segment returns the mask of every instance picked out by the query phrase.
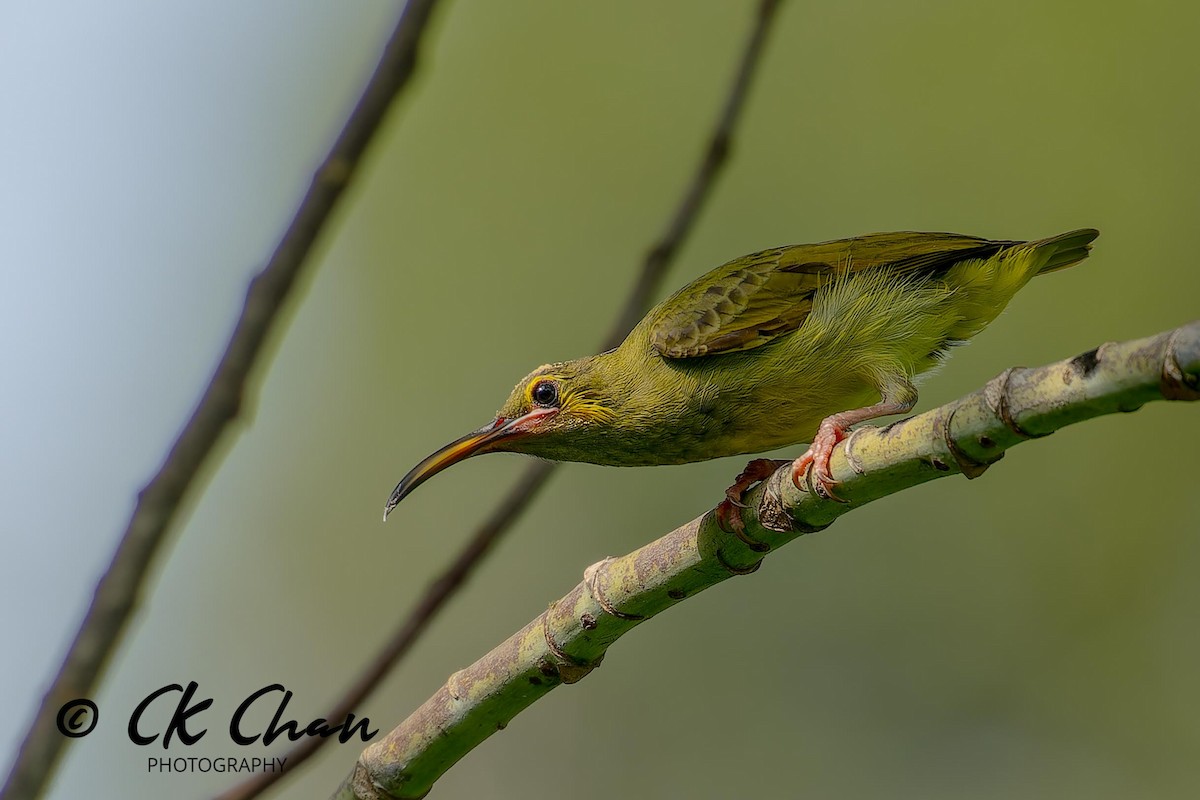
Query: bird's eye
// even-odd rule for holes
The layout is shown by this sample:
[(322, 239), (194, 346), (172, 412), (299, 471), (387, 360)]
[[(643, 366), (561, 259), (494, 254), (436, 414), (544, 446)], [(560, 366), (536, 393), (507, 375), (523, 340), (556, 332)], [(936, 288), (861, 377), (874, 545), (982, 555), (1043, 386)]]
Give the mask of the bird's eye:
[(559, 398), (559, 394), (557, 385), (551, 381), (544, 380), (537, 383), (532, 389), (531, 396), (534, 402), (538, 405), (544, 407), (553, 407), (557, 405)]

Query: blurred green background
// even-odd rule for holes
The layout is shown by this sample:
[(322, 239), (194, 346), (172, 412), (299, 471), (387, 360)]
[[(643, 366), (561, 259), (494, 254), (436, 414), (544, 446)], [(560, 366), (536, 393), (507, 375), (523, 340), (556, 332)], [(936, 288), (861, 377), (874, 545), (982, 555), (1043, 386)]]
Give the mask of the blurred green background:
[[(50, 797), (205, 796), (229, 785), (224, 775), (146, 775), (145, 759), (163, 750), (131, 745), (124, 730), (129, 708), (162, 684), (195, 680), (215, 702), (206, 739), (171, 756), (261, 755), (230, 743), (224, 721), (249, 692), (278, 681), (296, 693), (288, 711), (303, 721), (320, 715), (520, 472), (518, 456), (477, 458), (429, 482), (382, 527), (379, 510), (396, 480), (432, 449), (488, 420), (515, 381), (539, 363), (591, 353), (690, 175), (750, 25), (753, 2), (486, 3), (457, 0), (440, 11), (414, 88), (393, 112), (321, 249), (246, 415), (192, 502), (100, 693), (101, 728), (71, 748)], [(859, 511), (772, 556), (754, 577), (727, 582), (629, 634), (585, 682), (555, 691), (462, 761), (436, 786), (434, 797), (516, 798), (553, 792), (577, 797), (1193, 798), (1200, 783), (1200, 498), (1198, 409), (1158, 402), (1131, 416), (1103, 418), (1017, 448), (981, 481), (941, 480)], [(119, 2), (89, 9), (18, 3), (0, 10), (0, 91), (7, 99), (0, 142), (12, 163), (0, 196), (4, 387), (3, 634), (0, 753), (10, 754), (75, 626), (133, 502), (204, 385), (240, 308), (245, 281), (265, 259), (368, 74), (398, 11), (394, 3), (271, 2), (179, 7)], [(1106, 340), (1145, 336), (1200, 317), (1197, 256), (1200, 6), (1187, 2), (864, 2), (784, 3), (726, 175), (664, 286), (664, 293), (729, 258), (771, 246), (895, 229), (947, 230), (1001, 238), (1036, 238), (1087, 225), (1103, 232), (1088, 263), (1029, 285), (1000, 319), (923, 386), (920, 410), (955, 398), (1013, 364), (1034, 365), (1073, 355)], [(667, 468), (567, 466), (361, 714), (388, 730), (445, 681), (571, 588), (592, 561), (633, 549), (713, 506), (743, 459)], [(334, 745), (275, 797), (325, 796), (351, 767), (358, 748)]]

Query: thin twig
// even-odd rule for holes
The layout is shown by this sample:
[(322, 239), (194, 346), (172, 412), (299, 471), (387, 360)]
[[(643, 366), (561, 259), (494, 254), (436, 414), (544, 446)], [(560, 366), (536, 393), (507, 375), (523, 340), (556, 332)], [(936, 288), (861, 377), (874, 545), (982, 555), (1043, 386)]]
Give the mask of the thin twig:
[[(535, 462), (526, 469), (518, 482), (498, 505), (447, 569), (427, 587), (424, 594), (387, 643), (323, 718), (332, 721), (344, 720), (369, 696), (395, 665), (410, 649), (439, 611), (465, 581), (475, 567), (499, 537), (521, 514), (544, 484), (556, 465), (549, 462)], [(215, 800), (248, 800), (258, 796), (317, 752), (328, 739), (321, 737), (305, 737), (282, 756), (282, 771), (260, 772), (218, 795)]]
[[(617, 346), (647, 310), (669, 266), (692, 227), (730, 154), (733, 133), (750, 89), (779, 0), (761, 0), (752, 32), (742, 53), (735, 76), (705, 150), (680, 203), (660, 239), (649, 248), (638, 277), (601, 350)], [(426, 591), (386, 644), (323, 718), (340, 721), (361, 704), (409, 649), (495, 543), (508, 530), (555, 471), (557, 464), (537, 461), (526, 468), (521, 477), (446, 570), (428, 585)], [(281, 772), (262, 772), (217, 796), (215, 800), (251, 800), (316, 753), (327, 740), (321, 737), (307, 737), (283, 755), (285, 767)]]
[(733, 132), (750, 89), (779, 0), (761, 0), (755, 25), (747, 42), (733, 82), (715, 127), (709, 139), (704, 155), (676, 212), (662, 236), (648, 251), (641, 273), (631, 292), (627, 301), (602, 349), (617, 347), (647, 310), (667, 269), (692, 227), (711, 192), (711, 188), (731, 152)]
[(712, 511), (626, 556), (604, 560), (586, 569), (581, 583), (542, 614), (469, 667), (459, 671), (393, 731), (364, 750), (354, 768), (333, 796), (334, 800), (393, 800), (423, 797), (452, 765), (556, 686), (581, 680), (597, 666), (615, 640), (651, 617), (728, 578), (753, 572), (767, 554), (804, 534), (821, 530), (849, 511), (921, 483), (958, 473), (975, 478), (1011, 447), (1068, 425), (1105, 414), (1130, 411), (1157, 399), (1200, 401), (1200, 321), (1142, 340), (1106, 344), (1080, 356), (1035, 369), (1012, 368), (970, 395), (886, 428), (861, 428), (837, 447), (832, 464), (842, 503), (793, 485), (789, 460), (748, 495), (743, 538), (721, 529)]
[(92, 602), (52, 686), (46, 693), (0, 795), (1, 800), (33, 800), (45, 790), (68, 740), (55, 727), (56, 712), (66, 702), (91, 695), (138, 604), (145, 576), (188, 489), (229, 424), (238, 416), (250, 372), (315, 243), (353, 175), (366, 148), (393, 101), (414, 74), (418, 48), (437, 0), (412, 0), (407, 4), (374, 72), (356, 106), (313, 180), (293, 219), (264, 269), (251, 280), (242, 312), (217, 369), (193, 413), (167, 455), (162, 467), (139, 494), (136, 507), (108, 568), (98, 584)]

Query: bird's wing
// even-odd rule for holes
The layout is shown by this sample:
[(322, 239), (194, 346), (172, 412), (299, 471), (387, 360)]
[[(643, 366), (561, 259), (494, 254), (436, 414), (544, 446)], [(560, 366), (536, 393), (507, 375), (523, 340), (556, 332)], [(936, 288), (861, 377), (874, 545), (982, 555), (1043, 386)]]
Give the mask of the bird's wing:
[(901, 273), (937, 273), (966, 258), (986, 258), (1019, 242), (994, 241), (956, 234), (903, 232), (878, 234), (814, 244), (778, 248), (735, 259), (684, 287), (655, 310), (651, 323), (650, 342), (657, 351), (667, 358), (684, 358), (752, 349), (799, 328), (811, 311), (815, 292), (839, 274), (886, 267)]

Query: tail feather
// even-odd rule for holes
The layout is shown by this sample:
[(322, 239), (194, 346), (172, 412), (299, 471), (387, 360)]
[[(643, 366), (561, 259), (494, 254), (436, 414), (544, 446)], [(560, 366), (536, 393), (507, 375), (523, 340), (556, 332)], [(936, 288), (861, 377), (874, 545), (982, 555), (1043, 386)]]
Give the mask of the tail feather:
[(987, 259), (970, 259), (956, 263), (945, 275), (946, 282), (955, 290), (954, 305), (960, 320), (950, 331), (950, 337), (959, 341), (971, 338), (996, 318), (1019, 289), (1034, 276), (1070, 266), (1087, 257), (1091, 243), (1099, 234), (1095, 229), (1081, 229), (1045, 239), (1016, 245), (1006, 248)]
[(1099, 230), (1087, 228), (1073, 231), (1030, 243), (1031, 246), (1039, 250), (1053, 247), (1053, 251), (1045, 264), (1037, 274), (1044, 274), (1069, 267), (1085, 259), (1090, 252), (1091, 244), (1099, 235)]

